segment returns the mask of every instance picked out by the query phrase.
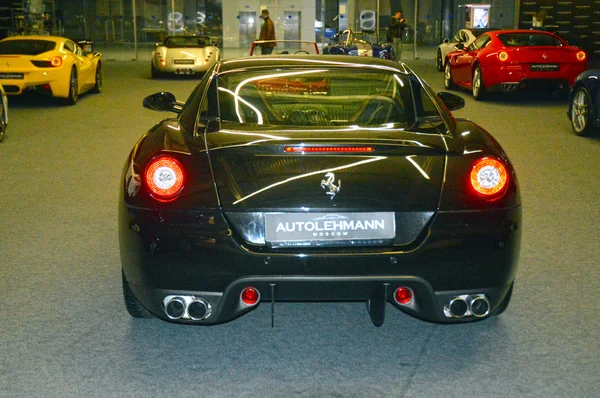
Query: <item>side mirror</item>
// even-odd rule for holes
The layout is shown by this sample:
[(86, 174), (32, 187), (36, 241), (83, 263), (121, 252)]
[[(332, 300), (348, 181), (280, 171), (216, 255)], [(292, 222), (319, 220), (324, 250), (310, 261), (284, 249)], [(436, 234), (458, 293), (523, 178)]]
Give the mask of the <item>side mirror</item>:
[(453, 111), (461, 109), (465, 106), (465, 102), (463, 98), (455, 94), (446, 92), (440, 92), (436, 94), (439, 95), (438, 96), (450, 111)]
[(458, 50), (463, 50), (465, 47), (466, 46), (462, 43), (459, 43), (454, 47)]
[(151, 95), (143, 99), (143, 106), (148, 109), (159, 111), (168, 111), (177, 113), (181, 113), (181, 106), (172, 93), (168, 92), (160, 92)]
[(443, 43), (447, 44), (448, 43), (451, 41), (447, 38), (445, 38), (444, 40), (443, 38)]

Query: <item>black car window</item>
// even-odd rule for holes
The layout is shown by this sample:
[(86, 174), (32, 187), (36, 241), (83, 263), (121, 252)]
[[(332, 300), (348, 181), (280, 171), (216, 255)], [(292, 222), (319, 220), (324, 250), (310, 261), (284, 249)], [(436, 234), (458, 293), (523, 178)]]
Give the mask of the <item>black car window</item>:
[(75, 45), (74, 43), (67, 40), (67, 41), (64, 42), (64, 48), (69, 51), (73, 53), (75, 52)]
[(287, 68), (278, 70), (254, 70), (243, 72), (226, 73), (219, 76), (218, 97), (221, 121), (242, 124), (271, 125), (285, 125), (291, 128), (308, 126), (331, 127), (348, 126), (412, 125), (415, 118), (415, 107), (428, 114), (437, 110), (424, 98), (418, 97), (423, 101), (416, 106), (410, 83), (406, 75), (369, 69), (298, 69)]
[(488, 35), (482, 35), (482, 36), (478, 38), (468, 47), (468, 51), (474, 51), (485, 47), (491, 40), (490, 36)]
[(0, 43), (0, 54), (5, 55), (9, 54), (14, 55), (38, 55), (55, 49), (56, 45), (55, 41), (41, 40), (6, 40), (1, 42)]
[(564, 45), (562, 41), (554, 36), (553, 35), (541, 32), (527, 32), (523, 33), (519, 32), (520, 33), (500, 34), (497, 36), (503, 45), (510, 47), (521, 46), (562, 46)]
[(187, 100), (180, 115), (179, 120), (184, 130), (191, 134), (193, 134), (199, 107), (207, 85), (214, 70), (214, 66), (207, 71), (203, 78), (190, 95)]

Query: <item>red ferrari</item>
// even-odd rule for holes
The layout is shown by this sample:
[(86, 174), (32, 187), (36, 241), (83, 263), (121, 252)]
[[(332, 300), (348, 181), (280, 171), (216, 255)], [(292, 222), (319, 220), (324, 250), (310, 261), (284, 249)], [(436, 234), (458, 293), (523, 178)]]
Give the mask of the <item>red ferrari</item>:
[(445, 64), (444, 77), (445, 88), (450, 89), (460, 86), (471, 90), (475, 99), (482, 100), (488, 92), (512, 92), (524, 89), (546, 88), (552, 91), (557, 91), (562, 95), (567, 95), (577, 76), (588, 68), (585, 51), (570, 45), (559, 37), (549, 32), (533, 30), (497, 30), (483, 34), (467, 47), (457, 46), (457, 50), (448, 54)]

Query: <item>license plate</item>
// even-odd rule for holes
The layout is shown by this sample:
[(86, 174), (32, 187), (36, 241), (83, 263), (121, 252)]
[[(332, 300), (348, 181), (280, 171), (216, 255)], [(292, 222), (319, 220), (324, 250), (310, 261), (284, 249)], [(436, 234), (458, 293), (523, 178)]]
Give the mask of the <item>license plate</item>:
[(272, 246), (287, 246), (291, 247), (304, 246), (351, 245), (359, 246), (372, 245), (381, 245), (386, 244), (395, 237), (395, 218), (393, 212), (370, 212), (366, 213), (265, 213), (265, 241)]
[(22, 79), (24, 78), (24, 74), (22, 73), (0, 73), (0, 79)]
[(535, 71), (558, 71), (559, 69), (559, 65), (557, 64), (531, 64), (530, 69), (530, 70)]
[(194, 64), (194, 60), (192, 59), (186, 60), (188, 59), (183, 59), (185, 60), (174, 60), (174, 64), (179, 65), (192, 65)]

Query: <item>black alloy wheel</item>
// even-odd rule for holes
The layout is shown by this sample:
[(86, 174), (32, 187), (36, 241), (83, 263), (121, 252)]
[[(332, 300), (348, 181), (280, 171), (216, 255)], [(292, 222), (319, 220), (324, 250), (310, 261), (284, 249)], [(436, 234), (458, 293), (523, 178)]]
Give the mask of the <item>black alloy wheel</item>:
[(484, 99), (486, 95), (486, 91), (483, 80), (482, 75), (481, 69), (479, 65), (477, 65), (474, 70), (472, 80), (472, 92), (474, 99), (480, 101)]
[(94, 93), (100, 93), (102, 92), (103, 78), (102, 68), (102, 64), (99, 62), (97, 65), (95, 75), (95, 84), (91, 91)]
[(456, 88), (456, 84), (452, 81), (452, 75), (451, 68), (449, 60), (447, 60), (446, 63), (444, 71), (444, 84), (445, 88), (450, 90)]
[(437, 59), (436, 64), (438, 72), (439, 71), (444, 71), (444, 67), (443, 62), (441, 51), (442, 50), (438, 49), (437, 54)]
[(77, 73), (74, 67), (73, 68), (71, 72), (69, 83), (69, 95), (67, 99), (66, 98), (66, 103), (69, 105), (75, 105), (77, 101), (79, 96), (78, 89), (78, 84)]
[(572, 96), (570, 107), (570, 116), (572, 128), (575, 134), (579, 136), (586, 136), (597, 130), (593, 124), (593, 116), (590, 96), (586, 88), (582, 87), (579, 87)]

